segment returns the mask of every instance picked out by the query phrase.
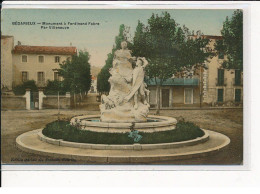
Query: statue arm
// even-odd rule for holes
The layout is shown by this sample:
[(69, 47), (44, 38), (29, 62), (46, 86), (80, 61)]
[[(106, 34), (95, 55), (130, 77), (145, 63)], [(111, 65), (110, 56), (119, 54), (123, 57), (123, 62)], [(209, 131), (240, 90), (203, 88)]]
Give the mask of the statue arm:
[(136, 57), (130, 57), (129, 60), (130, 63), (133, 63), (136, 59)]
[(113, 61), (112, 63), (113, 67), (116, 67), (117, 61), (118, 63), (117, 54), (117, 50), (114, 54)]
[(144, 68), (148, 65), (148, 61), (144, 58), (146, 57), (144, 57), (142, 58), (144, 63), (143, 64), (143, 68)]

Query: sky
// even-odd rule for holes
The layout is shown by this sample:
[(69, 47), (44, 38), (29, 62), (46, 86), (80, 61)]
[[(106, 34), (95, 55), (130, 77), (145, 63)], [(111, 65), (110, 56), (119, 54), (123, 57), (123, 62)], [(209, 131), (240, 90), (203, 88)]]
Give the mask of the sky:
[[(127, 9), (114, 9), (101, 10), (95, 9), (78, 9), (76, 10), (66, 9), (3, 9), (1, 13), (1, 27), (2, 35), (9, 35), (14, 36), (15, 46), (19, 40), (23, 45), (42, 46), (69, 46), (71, 44), (77, 47), (78, 50), (87, 50), (91, 56), (89, 64), (100, 67), (104, 66), (107, 54), (111, 52), (115, 39), (118, 34), (120, 23), (130, 27), (130, 32), (133, 37), (139, 19), (143, 24), (147, 24), (147, 20), (151, 17), (152, 13), (161, 15), (162, 11), (167, 11), (176, 22), (182, 26), (183, 25), (194, 31), (201, 30), (202, 33), (206, 35), (221, 35), (222, 26), (227, 16), (231, 17), (234, 10), (230, 9), (220, 10), (215, 10), (189, 9), (185, 10), (175, 9), (168, 10), (156, 9)], [(34, 22), (38, 23), (47, 22), (65, 22), (69, 28), (68, 30), (62, 29), (41, 29), (42, 24), (32, 25), (12, 25), (12, 22)], [(68, 22), (72, 23), (75, 22), (86, 22), (99, 23), (99, 25), (68, 25)]]

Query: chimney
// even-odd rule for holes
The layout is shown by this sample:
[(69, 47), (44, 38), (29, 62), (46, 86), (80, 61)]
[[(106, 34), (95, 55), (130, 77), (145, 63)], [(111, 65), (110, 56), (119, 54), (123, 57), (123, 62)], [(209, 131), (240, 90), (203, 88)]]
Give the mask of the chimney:
[(72, 43), (70, 41), (70, 46), (72, 46)]
[(18, 41), (17, 45), (21, 45), (21, 43), (22, 42)]

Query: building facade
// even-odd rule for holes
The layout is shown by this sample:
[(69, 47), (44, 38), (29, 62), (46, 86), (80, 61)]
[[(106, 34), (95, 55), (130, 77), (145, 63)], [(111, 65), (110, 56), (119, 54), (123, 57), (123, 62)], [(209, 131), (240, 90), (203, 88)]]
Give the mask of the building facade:
[[(156, 108), (158, 100), (160, 100), (160, 107), (164, 109), (170, 109), (176, 107), (190, 107), (213, 106), (241, 106), (243, 101), (243, 76), (241, 71), (234, 69), (228, 70), (222, 68), (222, 64), (226, 56), (217, 54), (213, 57), (208, 59), (205, 63), (206, 68), (202, 68), (194, 70), (191, 77), (187, 78), (173, 78), (166, 80), (160, 88), (158, 88), (153, 80), (149, 80), (147, 84), (150, 91), (150, 100), (151, 108)], [(210, 40), (209, 45), (209, 49), (214, 53), (214, 44), (217, 42), (215, 41), (223, 38), (220, 36), (209, 36), (203, 35), (203, 38), (206, 38)], [(197, 38), (195, 35), (193, 38)]]
[(158, 100), (160, 100), (160, 107), (165, 109), (169, 109), (174, 107), (193, 106), (199, 106), (200, 104), (200, 97), (199, 78), (193, 77), (195, 78), (175, 78), (166, 80), (160, 88), (156, 86), (156, 83), (152, 81), (154, 80), (149, 80), (147, 84), (150, 91), (150, 97), (149, 101), (151, 108), (156, 108)]
[(4, 90), (10, 90), (12, 89), (13, 77), (13, 62), (12, 53), (14, 46), (14, 37), (12, 36), (2, 36), (1, 34), (1, 89)]
[(28, 80), (35, 80), (38, 87), (45, 87), (48, 80), (59, 80), (61, 79), (58, 74), (57, 69), (60, 68), (59, 64), (66, 60), (70, 60), (72, 56), (77, 53), (76, 47), (65, 47), (43, 46), (34, 46), (22, 45), (19, 43), (13, 48), (13, 78), (14, 86), (21, 84)]
[[(209, 61), (205, 63), (208, 68), (203, 70), (203, 102), (210, 105), (215, 106), (219, 106), (224, 105), (228, 106), (237, 105), (242, 105), (243, 99), (243, 71), (236, 69), (230, 69), (230, 70), (222, 68), (222, 64), (227, 57), (223, 55), (217, 55), (212, 58), (208, 59)], [(223, 38), (220, 36), (205, 36), (210, 39), (209, 47), (214, 50), (214, 44), (217, 42), (215, 41)]]

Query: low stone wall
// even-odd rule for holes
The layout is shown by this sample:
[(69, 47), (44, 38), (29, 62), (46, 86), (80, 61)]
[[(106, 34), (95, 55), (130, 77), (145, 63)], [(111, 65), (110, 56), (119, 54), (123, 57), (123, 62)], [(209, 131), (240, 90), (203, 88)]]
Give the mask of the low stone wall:
[[(43, 109), (57, 109), (58, 107), (58, 96), (54, 95), (50, 96), (47, 96), (43, 98), (43, 106), (42, 104)], [(59, 96), (59, 105), (60, 109), (70, 109), (71, 107), (71, 98), (67, 96)]]
[(26, 98), (22, 96), (2, 96), (1, 99), (1, 108), (4, 109), (26, 109)]
[(82, 143), (72, 142), (61, 140), (50, 138), (42, 134), (42, 130), (39, 131), (37, 135), (40, 140), (47, 143), (55, 145), (70, 147), (79, 148), (93, 149), (100, 150), (144, 150), (161, 149), (178, 148), (186, 146), (191, 146), (203, 143), (209, 140), (209, 135), (208, 131), (201, 129), (204, 131), (204, 135), (195, 139), (188, 140), (180, 142), (163, 143), (149, 144), (142, 144), (136, 143), (131, 145), (131, 144), (125, 144), (120, 145), (112, 144), (98, 144)]

